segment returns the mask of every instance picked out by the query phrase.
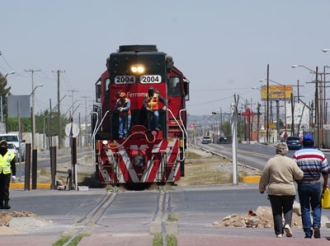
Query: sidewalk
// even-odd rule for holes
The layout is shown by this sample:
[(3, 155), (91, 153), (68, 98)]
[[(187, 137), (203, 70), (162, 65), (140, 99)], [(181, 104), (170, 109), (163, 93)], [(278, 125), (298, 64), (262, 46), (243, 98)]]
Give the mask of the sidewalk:
[[(278, 246), (322, 246), (330, 244), (330, 242), (327, 238), (323, 237), (319, 239), (305, 239), (300, 237), (298, 238), (294, 237), (290, 238), (282, 237), (284, 238), (266, 237), (254, 237), (243, 235), (239, 236), (195, 235), (177, 235), (177, 246), (217, 246), (221, 245), (228, 246), (239, 246), (243, 245), (248, 246), (263, 246), (267, 245)], [(88, 246), (92, 245), (97, 246), (153, 246), (153, 236), (149, 235), (131, 235), (115, 236), (109, 235), (95, 236), (93, 235), (84, 237), (79, 243), (78, 246)], [(60, 238), (60, 237), (48, 235), (41, 236), (23, 235), (16, 235), (11, 237), (1, 236), (1, 245), (10, 245), (17, 246), (15, 245), (34, 246), (50, 246)]]

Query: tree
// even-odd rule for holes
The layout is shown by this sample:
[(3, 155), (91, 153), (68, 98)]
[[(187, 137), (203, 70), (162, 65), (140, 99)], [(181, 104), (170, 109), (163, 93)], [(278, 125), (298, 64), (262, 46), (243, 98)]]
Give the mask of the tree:
[[(56, 112), (52, 112), (50, 115), (48, 110), (45, 110), (45, 111), (39, 114), (35, 115), (36, 119), (36, 133), (42, 134), (45, 133), (47, 137), (53, 136), (57, 136), (58, 134), (58, 127), (57, 122), (58, 124), (57, 117), (58, 117)], [(31, 118), (21, 118), (22, 128), (22, 132), (32, 132), (32, 129), (31, 124), (32, 126)], [(9, 118), (8, 121), (8, 130), (9, 132), (14, 131), (19, 131), (19, 127), (18, 120), (17, 118)], [(69, 119), (63, 115), (61, 117), (61, 125), (64, 126), (70, 122), (70, 119)], [(61, 132), (62, 131), (61, 135), (64, 139), (65, 135), (65, 130), (62, 126)]]
[(7, 80), (4, 75), (0, 72), (0, 94), (1, 96), (5, 96), (10, 95), (10, 91), (11, 87), (5, 88), (7, 85)]
[(6, 88), (7, 84), (7, 78), (6, 80), (7, 75), (3, 76), (4, 75), (0, 73), (0, 103), (2, 111), (0, 112), (1, 116), (1, 120), (5, 119), (5, 128), (6, 134), (8, 131), (8, 105), (7, 98), (8, 100), (8, 95), (11, 95), (10, 91), (11, 89), (11, 87)]
[(229, 121), (226, 121), (222, 123), (221, 127), (221, 131), (224, 132), (225, 136), (227, 136), (231, 135), (231, 125)]

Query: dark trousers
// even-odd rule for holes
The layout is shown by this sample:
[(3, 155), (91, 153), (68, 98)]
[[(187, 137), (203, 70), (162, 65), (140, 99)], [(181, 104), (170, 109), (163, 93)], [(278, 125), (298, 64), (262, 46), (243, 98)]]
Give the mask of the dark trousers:
[(5, 174), (1, 173), (0, 176), (0, 206), (3, 201), (9, 201), (9, 188), (11, 176), (11, 174)]
[(283, 221), (282, 214), (284, 214), (284, 221), (285, 219), (284, 225), (288, 224), (291, 228), (292, 217), (293, 201), (294, 203), (295, 196), (281, 196), (269, 195), (269, 197), (271, 205), (273, 217), (275, 234), (277, 235), (279, 234), (283, 234)]

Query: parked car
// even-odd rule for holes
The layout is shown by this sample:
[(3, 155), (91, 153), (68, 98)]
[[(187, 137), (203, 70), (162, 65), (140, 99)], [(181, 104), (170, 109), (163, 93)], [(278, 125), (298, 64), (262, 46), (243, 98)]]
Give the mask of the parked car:
[(25, 140), (21, 140), (19, 136), (19, 134), (15, 133), (9, 133), (7, 134), (0, 134), (0, 141), (2, 140), (6, 140), (8, 144), (9, 143), (10, 143), (14, 144), (17, 150), (20, 148), (20, 153), (19, 153), (17, 154), (19, 160), (21, 153), (22, 156), (21, 161), (24, 161), (25, 159)]
[(212, 141), (211, 137), (207, 136), (204, 136), (202, 140), (202, 144), (207, 144), (212, 143)]
[(17, 160), (19, 159), (18, 150), (14, 144), (12, 143), (7, 143), (7, 149), (13, 153), (15, 154), (16, 160)]
[(287, 145), (289, 150), (298, 150), (302, 148), (302, 141), (300, 137), (298, 136), (291, 136), (287, 137), (285, 141)]
[(227, 137), (220, 137), (218, 140), (218, 144), (227, 144), (228, 142), (228, 141)]

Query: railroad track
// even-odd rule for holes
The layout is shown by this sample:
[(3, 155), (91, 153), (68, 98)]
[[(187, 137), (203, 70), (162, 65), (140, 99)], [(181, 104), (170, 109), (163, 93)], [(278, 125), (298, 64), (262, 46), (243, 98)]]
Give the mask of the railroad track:
[(117, 189), (113, 191), (115, 192), (108, 192), (103, 198), (103, 199), (98, 202), (86, 215), (82, 217), (68, 230), (64, 233), (71, 235), (70, 239), (64, 244), (64, 246), (68, 246), (76, 237), (82, 234), (87, 234), (91, 232), (91, 230), (94, 226), (99, 221), (103, 214), (111, 205), (117, 196), (118, 194), (118, 189)]
[[(108, 192), (87, 214), (83, 216), (79, 219), (62, 234), (65, 235), (70, 235), (69, 240), (63, 246), (68, 246), (72, 241), (80, 235), (85, 235), (92, 234), (93, 230), (99, 223), (103, 216), (107, 210), (111, 209), (112, 204), (115, 202), (117, 197), (120, 196), (119, 189), (117, 189), (112, 192)], [(169, 226), (166, 219), (171, 218), (172, 214), (171, 205), (171, 191), (166, 190), (166, 186), (159, 186), (159, 191), (154, 195), (158, 195), (157, 196), (154, 213), (150, 222), (148, 225), (150, 228), (150, 234), (153, 235), (157, 234), (161, 234), (162, 238), (162, 245), (167, 246), (166, 240), (168, 233), (168, 231), (173, 232), (173, 229), (168, 230)], [(131, 218), (134, 220), (134, 217)]]

